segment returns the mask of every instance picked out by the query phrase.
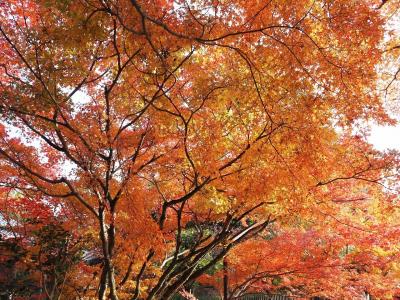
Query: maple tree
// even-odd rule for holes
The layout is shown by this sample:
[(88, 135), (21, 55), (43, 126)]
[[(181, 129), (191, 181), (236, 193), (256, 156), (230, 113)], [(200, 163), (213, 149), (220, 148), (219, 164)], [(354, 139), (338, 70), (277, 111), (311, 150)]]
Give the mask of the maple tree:
[(32, 195), (26, 194), (13, 195), (8, 191), (3, 191), (0, 203), (2, 221), (0, 243), (1, 254), (0, 259), (0, 289), (9, 298), (27, 297), (29, 299), (59, 299), (61, 294), (71, 290), (70, 281), (70, 275), (75, 267), (79, 267), (81, 253), (86, 246), (85, 237), (69, 232), (67, 227), (63, 226), (63, 222), (67, 220), (71, 224), (75, 217), (66, 213), (67, 211), (59, 207), (57, 217), (53, 214), (53, 205), (40, 200)]
[[(400, 264), (396, 259), (399, 250), (397, 198), (398, 154), (394, 151), (382, 153), (375, 150), (365, 141), (363, 123), (373, 120), (386, 125), (395, 123), (385, 111), (377, 82), (383, 79), (377, 71), (382, 62), (385, 25), (396, 5), (396, 0), (379, 8), (380, 1), (238, 1), (190, 1), (10, 0), (1, 4), (0, 97), (1, 124), (0, 132), (1, 180), (4, 195), (10, 192), (17, 204), (27, 198), (32, 218), (48, 210), (47, 220), (58, 219), (60, 204), (68, 216), (55, 232), (42, 231), (44, 239), (61, 232), (61, 236), (92, 237), (81, 248), (94, 256), (96, 263), (87, 263), (83, 258), (68, 271), (68, 286), (47, 297), (118, 299), (169, 299), (195, 282), (210, 283), (223, 290), (224, 298), (235, 297), (249, 290), (281, 290), (302, 296), (317, 295), (341, 298), (367, 291), (378, 297), (392, 297)], [(61, 249), (63, 245), (50, 243), (47, 249)], [(334, 282), (327, 280), (333, 274), (341, 279)], [(58, 203), (49, 210), (42, 206)], [(6, 208), (2, 207), (2, 215), (7, 217)]]

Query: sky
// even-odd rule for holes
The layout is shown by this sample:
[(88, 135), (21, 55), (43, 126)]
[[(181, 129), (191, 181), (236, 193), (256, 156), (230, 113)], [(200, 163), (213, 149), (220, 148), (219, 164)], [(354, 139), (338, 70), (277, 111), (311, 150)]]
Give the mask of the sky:
[(369, 142), (373, 144), (376, 149), (381, 150), (396, 149), (400, 151), (400, 123), (396, 126), (383, 126), (373, 125), (371, 129), (371, 134), (369, 138)]

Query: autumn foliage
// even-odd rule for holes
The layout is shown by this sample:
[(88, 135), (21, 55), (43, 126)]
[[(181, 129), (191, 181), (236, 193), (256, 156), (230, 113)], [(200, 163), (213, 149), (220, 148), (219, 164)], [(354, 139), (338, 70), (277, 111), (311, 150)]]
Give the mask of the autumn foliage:
[(297, 0), (244, 1), (126, 0), (8, 0), (0, 3), (0, 181), (1, 185), (0, 206), (0, 287), (9, 295), (26, 299), (166, 299), (188, 294), (193, 287), (212, 286), (226, 299), (233, 299), (249, 292), (276, 293), (305, 298), (317, 296), (332, 299), (360, 299), (366, 292), (378, 299), (392, 299), (400, 285), (398, 192), (399, 157), (396, 151), (377, 152), (367, 141), (369, 123), (396, 124), (386, 107), (397, 109), (395, 102), (399, 60), (398, 31), (390, 29), (400, 9), (399, 1)]

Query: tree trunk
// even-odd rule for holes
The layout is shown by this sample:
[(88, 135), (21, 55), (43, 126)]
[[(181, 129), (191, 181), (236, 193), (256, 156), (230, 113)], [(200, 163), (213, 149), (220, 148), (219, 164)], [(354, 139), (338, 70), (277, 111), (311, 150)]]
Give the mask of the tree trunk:
[(106, 300), (106, 292), (108, 284), (107, 283), (107, 267), (105, 261), (104, 261), (101, 275), (100, 279), (99, 290), (98, 299), (101, 300)]
[(224, 257), (223, 262), (223, 300), (228, 300), (228, 265), (226, 258), (227, 257)]
[[(109, 286), (109, 298), (112, 300), (118, 300), (115, 278), (114, 268), (112, 260), (112, 253), (115, 241), (115, 229), (113, 223), (113, 219), (108, 229), (106, 227), (104, 213), (104, 208), (101, 208), (99, 211), (100, 235), (102, 246), (104, 260), (104, 264), (102, 277), (104, 274), (105, 280), (101, 280), (100, 284), (99, 293), (99, 300), (103, 300), (108, 286)], [(112, 212), (112, 216), (114, 220), (114, 215)]]

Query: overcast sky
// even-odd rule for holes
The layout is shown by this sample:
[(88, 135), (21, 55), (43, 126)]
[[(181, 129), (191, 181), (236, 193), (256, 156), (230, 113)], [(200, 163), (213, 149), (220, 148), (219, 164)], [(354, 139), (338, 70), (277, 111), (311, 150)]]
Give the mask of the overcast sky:
[(396, 126), (372, 126), (371, 135), (369, 140), (378, 150), (395, 149), (400, 150), (400, 124)]

